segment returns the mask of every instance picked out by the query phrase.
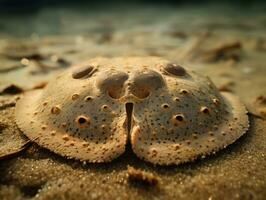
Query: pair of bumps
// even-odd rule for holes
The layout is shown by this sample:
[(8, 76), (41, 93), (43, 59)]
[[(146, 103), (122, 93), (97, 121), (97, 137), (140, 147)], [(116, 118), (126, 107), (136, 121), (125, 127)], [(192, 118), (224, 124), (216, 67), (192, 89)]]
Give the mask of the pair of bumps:
[(229, 93), (219, 92), (209, 79), (162, 58), (154, 57), (130, 57), (126, 58), (97, 58), (69, 69), (52, 80), (44, 90), (38, 90), (27, 92), (17, 104), (16, 111), (16, 118), (18, 126), (30, 139), (34, 139), (40, 145), (64, 156), (90, 162), (108, 162), (122, 154), (125, 150), (126, 143), (130, 142), (133, 151), (138, 157), (154, 164), (165, 165), (178, 164), (193, 160), (199, 156), (209, 154), (227, 146), (244, 134), (248, 128), (248, 119), (245, 108), (238, 98)]

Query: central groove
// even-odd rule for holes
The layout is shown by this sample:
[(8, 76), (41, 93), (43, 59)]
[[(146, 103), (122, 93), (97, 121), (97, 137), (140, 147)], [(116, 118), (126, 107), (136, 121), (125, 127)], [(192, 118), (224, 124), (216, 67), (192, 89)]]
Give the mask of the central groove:
[(128, 134), (129, 134), (131, 130), (132, 120), (133, 105), (133, 103), (127, 103), (125, 104), (127, 117), (127, 121), (126, 125), (127, 123), (127, 128)]

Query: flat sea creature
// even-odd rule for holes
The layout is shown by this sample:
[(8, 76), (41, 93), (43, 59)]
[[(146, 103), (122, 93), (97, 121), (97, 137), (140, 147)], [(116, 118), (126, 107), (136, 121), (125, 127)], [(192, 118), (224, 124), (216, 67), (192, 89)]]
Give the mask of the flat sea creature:
[(25, 135), (47, 149), (66, 157), (91, 162), (109, 162), (124, 153), (127, 142), (131, 145), (133, 151), (139, 158), (155, 164), (164, 165), (178, 164), (194, 160), (198, 157), (207, 155), (225, 147), (236, 140), (247, 131), (249, 125), (247, 112), (244, 106), (237, 97), (227, 92), (219, 92), (209, 78), (198, 74), (177, 64), (158, 57), (126, 57), (122, 58), (96, 58), (79, 65), (70, 68), (55, 78), (42, 90), (36, 90), (28, 92), (19, 100), (16, 106), (16, 122)]

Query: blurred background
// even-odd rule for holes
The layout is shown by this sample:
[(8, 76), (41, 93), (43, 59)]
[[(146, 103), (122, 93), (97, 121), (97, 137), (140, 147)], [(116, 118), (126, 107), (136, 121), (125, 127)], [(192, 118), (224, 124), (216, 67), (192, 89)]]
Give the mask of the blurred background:
[[(197, 18), (198, 17), (216, 12), (221, 15), (228, 16), (230, 11), (231, 11), (230, 15), (235, 14), (242, 15), (245, 17), (258, 13), (266, 13), (265, 5), (265, 1), (261, 0), (256, 0), (252, 1), (248, 0), (226, 0), (222, 1), (216, 0), (203, 0), (199, 1), (195, 0), (135, 0), (128, 1), (118, 0), (93, 0), (89, 1), (83, 0), (56, 0), (0, 0), (0, 36), (18, 36), (27, 37), (32, 33), (36, 33), (39, 35), (54, 34), (66, 34), (82, 32), (84, 30), (78, 30), (70, 25), (71, 30), (65, 31), (63, 26), (66, 21), (71, 21), (77, 23), (86, 23), (85, 21), (79, 22), (75, 21), (75, 19), (79, 20), (81, 19), (96, 18), (100, 15), (118, 16), (123, 16), (122, 22), (127, 17), (131, 18), (135, 15), (142, 15), (144, 18), (150, 14), (165, 16), (172, 14), (177, 11), (186, 14), (185, 12), (190, 13), (193, 15), (198, 12)], [(155, 10), (153, 14), (151, 14), (151, 10)]]

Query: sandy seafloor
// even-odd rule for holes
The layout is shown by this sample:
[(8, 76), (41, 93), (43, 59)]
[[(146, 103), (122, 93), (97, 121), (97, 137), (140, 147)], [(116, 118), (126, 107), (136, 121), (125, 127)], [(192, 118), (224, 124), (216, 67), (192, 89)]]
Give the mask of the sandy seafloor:
[[(128, 6), (110, 8), (90, 9), (85, 6), (60, 8), (44, 8), (32, 14), (27, 14), (22, 17), (9, 14), (3, 15), (0, 20), (0, 156), (19, 148), (25, 141), (15, 124), (14, 117), (15, 101), (20, 94), (8, 94), (11, 92), (20, 92), (10, 88), (11, 83), (25, 91), (46, 82), (52, 77), (72, 64), (97, 56), (161, 56), (178, 62), (210, 77), (218, 88), (231, 91), (240, 97), (250, 110), (250, 130), (233, 144), (215, 154), (199, 159), (194, 162), (177, 166), (162, 167), (154, 166), (139, 159), (128, 148), (125, 154), (108, 164), (88, 164), (66, 159), (33, 144), (18, 154), (0, 160), (0, 199), (16, 200), (25, 199), (158, 199), (204, 199), (208, 200), (223, 199), (266, 199), (266, 125), (265, 116), (266, 76), (266, 22), (265, 7), (237, 8), (230, 6), (185, 6), (181, 7), (165, 6)], [(160, 184), (156, 187), (138, 183), (129, 182), (127, 178), (127, 165), (152, 173), (160, 179)], [(219, 52), (216, 47), (230, 46)]]

